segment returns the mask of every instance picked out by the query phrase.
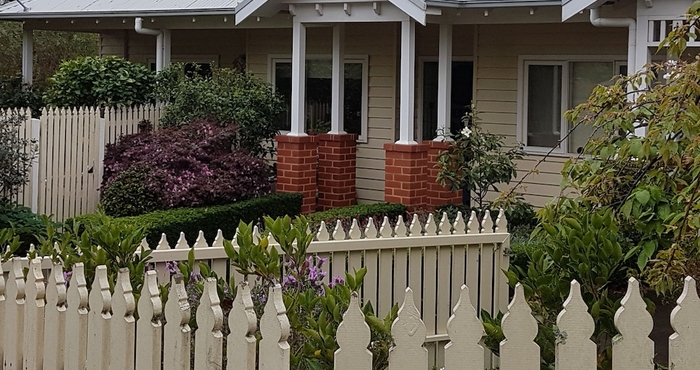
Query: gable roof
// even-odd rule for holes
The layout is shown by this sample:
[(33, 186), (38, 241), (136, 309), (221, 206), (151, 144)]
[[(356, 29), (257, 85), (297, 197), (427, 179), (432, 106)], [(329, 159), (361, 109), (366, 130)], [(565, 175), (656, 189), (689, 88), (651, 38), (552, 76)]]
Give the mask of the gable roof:
[(0, 6), (0, 18), (16, 19), (78, 17), (93, 17), (97, 16), (104, 17), (130, 15), (150, 15), (173, 16), (219, 14), (223, 12), (233, 13), (236, 6), (241, 0), (98, 0), (19, 0), (22, 2), (13, 1)]

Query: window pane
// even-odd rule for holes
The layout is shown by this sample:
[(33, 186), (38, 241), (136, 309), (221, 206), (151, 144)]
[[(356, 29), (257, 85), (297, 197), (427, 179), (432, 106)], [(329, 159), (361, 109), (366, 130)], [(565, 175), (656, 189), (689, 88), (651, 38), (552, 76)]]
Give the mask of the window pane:
[[(573, 108), (587, 101), (594, 88), (598, 85), (612, 83), (614, 64), (613, 62), (572, 62), (570, 70), (570, 107)], [(569, 136), (569, 151), (573, 153), (580, 153), (593, 132), (593, 126), (580, 124)], [(572, 126), (577, 122), (571, 122)]]
[[(332, 60), (307, 60), (306, 65), (306, 128), (316, 133), (324, 133), (330, 131), (331, 104), (332, 94)], [(345, 84), (344, 93), (345, 97), (344, 118), (345, 131), (351, 133), (362, 134), (362, 116), (363, 88), (362, 84), (363, 70), (363, 63), (345, 63)], [(289, 130), (291, 126), (291, 62), (276, 62), (275, 67), (275, 86), (278, 92), (283, 98), (286, 109), (279, 117), (277, 126), (278, 130)]]
[(527, 126), (527, 145), (531, 146), (550, 147), (555, 147), (560, 139), (560, 135), (562, 115), (561, 101), (562, 87), (562, 66), (558, 65), (528, 65), (528, 72)]
[[(452, 68), (451, 95), (451, 109), (449, 131), (445, 134), (456, 134), (463, 126), (462, 120), (465, 114), (471, 107), (473, 91), (473, 63), (465, 61), (452, 61)], [(437, 127), (438, 62), (424, 62), (423, 67), (423, 107), (422, 136), (423, 140), (432, 140), (436, 137)]]

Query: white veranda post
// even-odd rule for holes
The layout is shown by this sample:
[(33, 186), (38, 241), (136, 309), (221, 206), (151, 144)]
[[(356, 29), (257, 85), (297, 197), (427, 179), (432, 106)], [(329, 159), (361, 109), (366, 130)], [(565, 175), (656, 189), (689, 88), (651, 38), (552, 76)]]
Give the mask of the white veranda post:
[(400, 84), (400, 133), (398, 144), (403, 144), (408, 145), (413, 144), (417, 144), (414, 138), (414, 96), (415, 78), (414, 74), (415, 68), (415, 21), (411, 19), (401, 21), (401, 67), (400, 71), (401, 75)]
[(435, 141), (441, 141), (448, 140), (451, 120), (451, 97), (452, 57), (452, 24), (441, 24), (439, 34), (439, 50), (438, 73), (438, 96), (437, 129)]
[(33, 80), (33, 64), (34, 44), (33, 29), (28, 29), (25, 24), (23, 28), (22, 55), (22, 79), (24, 83), (31, 84)]
[(291, 106), (291, 129), (288, 135), (293, 136), (306, 136), (305, 127), (305, 72), (306, 38), (306, 26), (302, 23), (295, 19), (293, 23), (292, 58), (292, 83)]
[(333, 27), (333, 40), (332, 63), (332, 81), (331, 126), (330, 134), (344, 134), (344, 90), (345, 64), (344, 60), (345, 48), (345, 24), (338, 24)]
[(161, 63), (161, 70), (169, 66), (171, 62), (171, 29), (163, 29), (161, 34), (158, 38), (162, 37), (162, 41), (161, 46), (162, 50)]

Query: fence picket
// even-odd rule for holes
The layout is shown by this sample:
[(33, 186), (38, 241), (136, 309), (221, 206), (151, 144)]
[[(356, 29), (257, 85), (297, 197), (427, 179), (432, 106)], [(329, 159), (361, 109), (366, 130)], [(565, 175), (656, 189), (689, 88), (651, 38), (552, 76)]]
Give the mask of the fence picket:
[(485, 335), (483, 326), (477, 315), (476, 310), (470, 300), (469, 288), (463, 284), (460, 291), (459, 300), (453, 310), (453, 314), (447, 322), (447, 332), (451, 341), (445, 347), (445, 370), (482, 370), (485, 368), (484, 363), (484, 348), (479, 344), (481, 340)]
[(671, 313), (671, 324), (675, 332), (669, 337), (669, 368), (676, 370), (690, 370), (697, 369), (700, 362), (700, 331), (700, 299), (697, 294), (696, 281), (691, 277), (686, 277), (684, 283), (684, 289), (677, 301), (677, 305)]
[(165, 312), (166, 324), (164, 328), (163, 369), (190, 370), (190, 341), (191, 329), (189, 325), (190, 315), (190, 306), (188, 300), (188, 296), (183, 282), (183, 278), (181, 274), (177, 274), (172, 277), (170, 288), (167, 301), (165, 305)]
[(371, 331), (360, 308), (360, 302), (357, 293), (353, 291), (347, 311), (343, 314), (343, 319), (337, 329), (336, 338), (339, 347), (334, 354), (334, 370), (371, 370), (373, 356), (372, 352), (368, 350), (371, 338)]
[(134, 370), (134, 363), (136, 336), (136, 321), (134, 315), (136, 305), (130, 280), (128, 268), (120, 268), (118, 274), (111, 302), (113, 319), (111, 319), (110, 336), (110, 341), (109, 370)]
[(500, 370), (540, 370), (540, 348), (534, 341), (538, 331), (537, 322), (533, 316), (525, 298), (524, 290), (522, 285), (518, 283), (515, 288), (514, 296), (508, 307), (508, 312), (502, 317), (502, 330), (505, 338), (500, 344)]
[(89, 305), (90, 309), (88, 317), (87, 369), (108, 369), (110, 356), (110, 325), (112, 317), (111, 312), (111, 301), (110, 286), (107, 277), (107, 266), (101, 265), (96, 267), (93, 284), (89, 296)]
[(627, 291), (621, 302), (621, 306), (617, 311), (614, 318), (615, 325), (620, 333), (613, 341), (613, 369), (618, 370), (654, 370), (654, 343), (649, 337), (653, 327), (652, 317), (646, 309), (647, 305), (640, 294), (639, 283), (635, 278), (629, 278)]
[(256, 342), (255, 334), (257, 327), (257, 320), (251, 295), (250, 288), (247, 282), (241, 282), (238, 286), (237, 294), (234, 300), (233, 305), (228, 318), (230, 333), (227, 339), (227, 356), (229, 360), (227, 363), (227, 370), (255, 370), (256, 366)]
[(421, 315), (415, 304), (413, 296), (413, 292), (410, 288), (406, 288), (403, 304), (399, 310), (397, 318), (392, 325), (391, 329), (391, 333), (394, 339), (395, 346), (390, 349), (389, 356), (389, 365), (388, 370), (425, 369), (429, 368), (428, 361), (428, 350), (423, 346), (426, 338), (426, 327), (421, 319)]
[(259, 370), (278, 370), (290, 368), (290, 347), (287, 341), (290, 333), (290, 325), (288, 317), (286, 315), (286, 309), (282, 297), (282, 287), (277, 283), (274, 287), (270, 287), (263, 315), (260, 322), (260, 331), (262, 335), (262, 339), (259, 345), (260, 353), (265, 354), (259, 358)]
[(223, 322), (223, 312), (220, 306), (220, 302), (217, 291), (216, 279), (212, 278), (208, 278), (204, 283), (204, 288), (197, 311), (196, 316), (198, 328), (195, 334), (195, 355), (194, 370), (222, 369), (223, 365), (223, 336), (222, 332)]
[(63, 266), (58, 263), (54, 263), (51, 270), (46, 288), (46, 303), (44, 323), (44, 347), (43, 351), (44, 361), (44, 370), (58, 370), (63, 369), (64, 359), (65, 327), (66, 313), (67, 309), (66, 304), (67, 295), (66, 286), (66, 282), (63, 273)]
[(41, 267), (42, 258), (38, 257), (31, 260), (27, 276), (26, 289), (26, 304), (24, 322), (24, 329), (23, 348), (28, 350), (23, 351), (23, 370), (38, 370), (43, 368), (43, 354), (39, 349), (43, 348), (44, 330), (43, 324), (44, 320), (45, 302), (45, 293), (44, 278)]
[(21, 257), (13, 257), (11, 263), (11, 269), (9, 272), (6, 290), (7, 299), (6, 303), (5, 320), (5, 335), (4, 342), (5, 346), (4, 361), (4, 370), (9, 370), (20, 369), (22, 365), (22, 346), (24, 334), (23, 328), (25, 308), (25, 284)]
[(571, 282), (569, 295), (563, 305), (563, 309), (559, 314), (557, 318), (557, 327), (563, 338), (556, 342), (556, 368), (559, 370), (583, 370), (595, 368), (597, 351), (596, 345), (591, 339), (595, 329), (595, 324), (592, 317), (588, 312), (588, 307), (582, 297), (580, 284), (575, 280)]
[(4, 356), (5, 350), (5, 345), (4, 347), (5, 340), (4, 336), (5, 330), (5, 316), (7, 312), (6, 309), (6, 286), (3, 267), (0, 263), (0, 356)]
[(162, 323), (160, 319), (163, 310), (158, 285), (156, 271), (150, 270), (145, 273), (144, 281), (138, 303), (138, 312), (139, 318), (136, 330), (137, 335), (136, 340), (136, 370), (153, 370), (160, 369), (161, 363), (161, 351)]
[(76, 263), (72, 269), (72, 273), (67, 293), (66, 327), (65, 334), (65, 351), (64, 356), (65, 370), (84, 370), (87, 354), (87, 335), (84, 334), (88, 332), (88, 302), (89, 298), (83, 263)]

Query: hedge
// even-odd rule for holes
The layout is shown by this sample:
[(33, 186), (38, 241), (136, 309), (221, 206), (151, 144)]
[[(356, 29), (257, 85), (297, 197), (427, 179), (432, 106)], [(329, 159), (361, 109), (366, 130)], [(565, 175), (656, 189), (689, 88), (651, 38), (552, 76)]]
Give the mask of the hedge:
[(311, 224), (315, 226), (319, 224), (322, 220), (327, 224), (335, 225), (336, 219), (341, 219), (344, 223), (356, 218), (360, 221), (372, 217), (382, 217), (386, 216), (391, 219), (395, 219), (400, 215), (405, 215), (408, 209), (406, 205), (394, 203), (379, 203), (375, 204), (362, 204), (328, 210), (309, 214), (307, 218)]
[[(113, 222), (138, 225), (145, 228), (147, 242), (151, 248), (155, 248), (164, 232), (169, 243), (173, 247), (179, 238), (180, 232), (184, 232), (190, 246), (196, 241), (199, 231), (203, 231), (206, 239), (209, 243), (213, 241), (219, 229), (221, 229), (226, 239), (232, 239), (240, 221), (249, 222), (259, 222), (263, 216), (280, 217), (287, 215), (294, 216), (300, 214), (302, 203), (302, 195), (295, 193), (279, 193), (260, 197), (227, 205), (197, 208), (182, 208), (169, 210), (157, 211), (137, 216), (114, 218)], [(94, 222), (100, 215), (90, 214), (76, 217), (66, 222), (71, 223), (75, 220), (84, 224)]]

